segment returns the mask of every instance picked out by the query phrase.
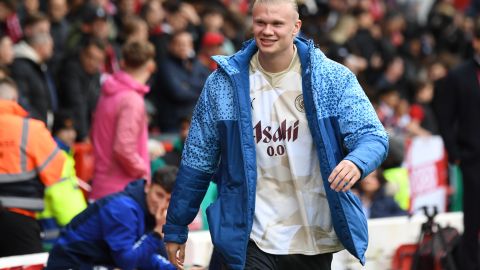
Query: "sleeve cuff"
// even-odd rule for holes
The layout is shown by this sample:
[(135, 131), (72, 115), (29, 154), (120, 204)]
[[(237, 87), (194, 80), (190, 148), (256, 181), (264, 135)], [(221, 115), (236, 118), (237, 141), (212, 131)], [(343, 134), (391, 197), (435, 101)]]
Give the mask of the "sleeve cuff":
[(163, 227), (164, 238), (164, 242), (173, 242), (177, 243), (182, 244), (186, 242), (188, 238), (188, 227), (186, 226), (180, 226), (168, 224), (165, 224)]

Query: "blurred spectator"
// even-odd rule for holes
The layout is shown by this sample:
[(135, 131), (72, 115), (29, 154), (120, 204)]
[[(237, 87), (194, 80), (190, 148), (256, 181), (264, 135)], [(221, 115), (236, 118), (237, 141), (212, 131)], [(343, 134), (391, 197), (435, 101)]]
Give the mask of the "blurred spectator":
[(224, 46), (223, 49), (226, 55), (231, 55), (235, 53), (239, 49), (240, 49), (247, 36), (247, 25), (245, 25), (243, 17), (238, 16), (238, 14), (232, 13), (228, 13), (224, 18), (224, 23), (222, 28), (222, 32), (224, 35), (227, 42), (224, 42)]
[(35, 219), (35, 211), (41, 211), (44, 207), (44, 188), (59, 182), (65, 175), (66, 156), (63, 152), (59, 151), (58, 147), (43, 123), (37, 120), (27, 118), (27, 112), (21, 108), (17, 102), (18, 94), (15, 84), (10, 78), (0, 79), (0, 125), (3, 129), (0, 133), (0, 162), (0, 243), (0, 257), (25, 254), (42, 252), (40, 229), (39, 225)]
[(224, 14), (222, 10), (216, 6), (212, 6), (214, 7), (210, 7), (203, 13), (202, 18), (202, 25), (205, 33), (210, 32), (221, 32), (222, 28), (224, 24)]
[(78, 55), (74, 55), (69, 59), (63, 63), (58, 77), (59, 81), (59, 98), (61, 108), (74, 111), (74, 121), (77, 134), (77, 141), (87, 141), (91, 124), (91, 119), (97, 103), (100, 92), (100, 70), (102, 69), (105, 57), (105, 45), (102, 40), (91, 37), (85, 40)]
[(208, 6), (202, 17), (202, 26), (203, 28), (202, 41), (200, 44), (200, 50), (202, 49), (204, 36), (205, 34), (210, 32), (215, 33), (220, 33), (223, 37), (223, 41), (221, 50), (222, 52), (217, 54), (225, 54), (232, 55), (236, 50), (235, 46), (232, 41), (223, 35), (223, 31), (226, 30), (226, 26), (225, 21), (225, 11), (217, 6)]
[(196, 11), (191, 4), (185, 2), (174, 0), (167, 0), (163, 5), (167, 11), (166, 18), (166, 23), (164, 26), (164, 31), (170, 35), (174, 35), (181, 32), (185, 31), (190, 32), (192, 39), (194, 43), (195, 49), (198, 49), (200, 40), (201, 24), (201, 20), (199, 16)]
[(428, 27), (437, 42), (437, 48), (438, 52), (460, 52), (465, 51), (468, 45), (464, 32), (461, 30), (464, 18), (462, 14), (456, 12), (455, 8), (453, 5), (453, 1), (439, 0), (432, 7), (430, 14), (429, 13)]
[(354, 54), (352, 50), (352, 39), (357, 31), (357, 23), (354, 17), (350, 16), (342, 16), (338, 21), (336, 26), (332, 30), (330, 33), (330, 40), (331, 42), (329, 50), (329, 57), (333, 60), (341, 63), (348, 67), (354, 74), (358, 75), (359, 73), (367, 68), (367, 61), (362, 57)]
[(479, 253), (480, 216), (477, 207), (480, 203), (480, 183), (478, 173), (480, 165), (480, 126), (477, 121), (480, 117), (480, 88), (479, 84), (480, 58), (480, 25), (476, 25), (475, 36), (473, 40), (473, 47), (476, 55), (454, 69), (442, 80), (437, 84), (438, 88), (436, 91), (435, 106), (440, 132), (444, 140), (450, 162), (460, 166), (463, 176), (464, 196), (463, 194), (464, 232), (461, 244), (461, 270), (476, 270), (480, 268)]
[(22, 27), (21, 26), (20, 21), (16, 13), (16, 0), (0, 0), (0, 33), (3, 33), (9, 36), (14, 43), (15, 43), (21, 39), (23, 35)]
[(122, 39), (124, 43), (127, 43), (135, 41), (140, 42), (147, 42), (149, 37), (148, 27), (146, 22), (142, 19), (139, 17), (135, 16), (131, 16), (131, 17), (125, 19), (123, 25), (123, 30), (121, 34)]
[(80, 22), (82, 20), (85, 4), (90, 1), (84, 0), (71, 0), (69, 1), (68, 2), (68, 12), (66, 17), (68, 22), (73, 26)]
[(432, 83), (427, 81), (417, 83), (415, 90), (415, 101), (410, 108), (410, 114), (412, 122), (416, 125), (422, 128), (430, 134), (438, 134), (438, 130), (437, 121), (430, 103), (433, 101), (434, 87)]
[(163, 23), (165, 19), (166, 13), (162, 6), (162, 2), (159, 0), (151, 0), (146, 3), (143, 7), (141, 12), (142, 16), (145, 20), (148, 26), (149, 34), (149, 41), (155, 46), (156, 56), (156, 61), (157, 65), (164, 61), (167, 53), (167, 48), (168, 44), (167, 35), (165, 31)]
[(208, 32), (203, 35), (201, 44), (201, 48), (198, 57), (199, 61), (206, 67), (211, 71), (213, 71), (217, 68), (217, 64), (211, 57), (215, 55), (223, 55), (224, 53), (222, 49), (223, 44), (224, 40), (224, 36), (220, 33), (216, 32)]
[(358, 10), (356, 16), (358, 25), (358, 29), (351, 41), (352, 50), (367, 61), (367, 70), (365, 73), (365, 80), (371, 85), (377, 80), (384, 61), (381, 56), (382, 51), (381, 40), (381, 31), (379, 26), (375, 24), (372, 14), (367, 10)]
[(192, 35), (185, 31), (174, 34), (170, 40), (168, 50), (169, 54), (167, 59), (160, 65), (158, 71), (154, 86), (154, 93), (156, 100), (158, 126), (162, 132), (178, 132), (180, 128), (180, 119), (188, 117), (192, 114), (193, 109), (200, 94), (204, 84), (210, 72), (205, 66), (203, 66), (195, 55)]
[(191, 123), (191, 117), (186, 117), (188, 118), (182, 118), (180, 121), (180, 126), (179, 137), (178, 137), (172, 142), (173, 146), (172, 150), (167, 152), (162, 158), (166, 164), (176, 166), (180, 166), (180, 164), (182, 153), (184, 146), (186, 138), (187, 138)]
[(84, 196), (79, 187), (78, 180), (76, 175), (73, 149), (73, 145), (75, 141), (76, 133), (74, 127), (74, 120), (72, 114), (68, 111), (60, 111), (55, 114), (55, 121), (52, 130), (55, 140), (58, 146), (66, 155), (63, 176), (62, 180), (46, 188), (44, 198), (45, 206), (45, 210), (37, 214), (37, 218), (42, 226), (44, 249), (50, 250), (60, 233), (60, 229), (66, 225), (74, 217), (86, 208), (87, 204)]
[(374, 86), (377, 90), (382, 89), (391, 88), (395, 88), (403, 98), (407, 96), (407, 91), (405, 87), (403, 79), (405, 68), (404, 64), (404, 60), (399, 56), (392, 57), (390, 61), (386, 61), (385, 69), (377, 81)]
[(6, 67), (12, 63), (14, 59), (14, 54), (13, 45), (12, 41), (10, 37), (1, 33), (0, 34), (0, 66), (2, 66)]
[(118, 62), (120, 53), (118, 51), (116, 44), (109, 39), (111, 32), (111, 26), (108, 20), (109, 18), (104, 8), (90, 4), (86, 4), (82, 9), (82, 20), (74, 25), (67, 40), (67, 47), (70, 53), (73, 54), (77, 53), (79, 48), (84, 40), (93, 37), (102, 40), (105, 44), (105, 55), (106, 53), (104, 64), (102, 68), (102, 72), (112, 74), (120, 69), (119, 62)]
[(135, 8), (136, 1), (134, 0), (118, 0), (117, 2), (116, 0), (117, 7), (116, 14), (113, 16), (113, 20), (115, 24), (116, 29), (119, 30), (120, 34), (122, 31), (123, 33), (125, 20), (127, 20), (136, 15)]
[(65, 44), (70, 30), (70, 26), (68, 22), (65, 17), (68, 11), (67, 0), (48, 0), (48, 15), (51, 23), (51, 27), (50, 31), (54, 42), (54, 51), (52, 59), (49, 62), (49, 67), (53, 74), (57, 74), (60, 63), (66, 51), (66, 47)]
[(19, 2), (20, 4), (17, 8), (17, 14), (19, 15), (20, 21), (22, 25), (26, 18), (27, 18), (39, 12), (40, 12), (40, 1), (38, 0), (26, 0)]
[(26, 18), (23, 26), (24, 38), (27, 39), (33, 35), (40, 33), (43, 33), (50, 34), (51, 24), (48, 17), (42, 13), (39, 12), (32, 15)]
[(123, 64), (122, 71), (116, 73), (107, 79), (102, 88), (101, 95), (94, 114), (92, 129), (92, 140), (96, 163), (90, 198), (96, 200), (112, 193), (120, 191), (132, 180), (142, 178), (150, 181), (150, 163), (148, 155), (147, 142), (148, 138), (147, 129), (147, 118), (144, 100), (144, 95), (149, 91), (149, 87), (145, 84), (155, 69), (153, 44), (148, 43), (133, 42), (125, 44), (122, 50), (123, 58)]
[(382, 169), (377, 169), (367, 176), (357, 184), (358, 194), (362, 204), (365, 215), (369, 218), (382, 218), (387, 217), (407, 215), (407, 212), (400, 208), (393, 198), (392, 194), (388, 194), (387, 187), (387, 183), (382, 173)]
[(404, 32), (406, 28), (406, 22), (404, 17), (398, 10), (393, 10), (389, 13), (388, 13), (384, 21), (382, 21), (382, 47), (385, 58), (391, 58), (395, 56), (399, 52), (400, 48), (404, 45), (406, 40)]
[(50, 74), (46, 64), (51, 57), (53, 52), (53, 41), (49, 31), (49, 22), (47, 17), (41, 14), (37, 14), (26, 19), (25, 30), (25, 40), (15, 45), (15, 59), (11, 68), (12, 76), (18, 85), (19, 91), (19, 104), (28, 111), (30, 116), (46, 123), (49, 128), (53, 125), (53, 113), (58, 107), (57, 95), (53, 79)]
[(377, 104), (376, 108), (377, 114), (382, 124), (390, 134), (393, 134), (396, 124), (395, 109), (400, 102), (400, 96), (398, 92), (395, 88), (391, 87), (389, 88), (385, 88), (378, 90), (377, 95)]
[(109, 269), (141, 269), (164, 270), (176, 270), (166, 259), (166, 253), (163, 241), (162, 226), (165, 222), (165, 217), (178, 168), (169, 166), (156, 171), (151, 183), (141, 180), (134, 181), (126, 187), (123, 191), (107, 197), (92, 204), (69, 224), (50, 253), (46, 269), (50, 270), (57, 269), (96, 269), (99, 265)]
[(427, 66), (428, 71), (427, 69), (428, 75), (427, 73), (428, 80), (429, 80), (435, 83), (437, 81), (445, 77), (448, 71), (448, 69), (447, 67), (442, 61), (438, 60), (437, 61), (433, 61), (430, 65)]

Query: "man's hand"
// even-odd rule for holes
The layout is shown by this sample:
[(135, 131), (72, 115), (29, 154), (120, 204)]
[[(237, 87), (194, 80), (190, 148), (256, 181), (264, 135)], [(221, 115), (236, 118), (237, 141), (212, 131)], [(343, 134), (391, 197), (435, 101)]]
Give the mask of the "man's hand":
[(163, 238), (163, 232), (162, 230), (163, 226), (166, 222), (167, 209), (164, 209), (158, 208), (156, 213), (155, 214), (156, 225), (154, 229), (156, 231), (162, 235)]
[(331, 188), (338, 192), (340, 191), (345, 192), (349, 190), (361, 177), (361, 173), (358, 167), (352, 162), (348, 160), (342, 160), (335, 168), (332, 172), (328, 179)]
[(167, 242), (166, 244), (166, 248), (169, 261), (178, 269), (183, 270), (184, 268), (183, 263), (184, 265), (185, 251), (185, 245), (187, 244), (180, 244), (172, 242)]

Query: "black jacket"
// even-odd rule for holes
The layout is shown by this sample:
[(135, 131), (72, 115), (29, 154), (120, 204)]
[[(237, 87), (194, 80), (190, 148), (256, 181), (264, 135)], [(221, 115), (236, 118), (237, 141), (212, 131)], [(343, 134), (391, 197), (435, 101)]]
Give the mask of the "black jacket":
[(15, 59), (12, 65), (11, 70), (12, 76), (18, 86), (19, 92), (19, 103), (28, 112), (30, 117), (40, 120), (48, 124), (53, 124), (51, 123), (47, 123), (47, 118), (48, 112), (52, 112), (57, 108), (55, 108), (57, 100), (56, 91), (53, 80), (52, 81), (46, 64), (40, 64), (30, 57), (29, 53), (21, 53), (25, 50), (29, 50), (25, 42), (20, 50), (15, 51), (20, 52)]
[(58, 83), (60, 107), (66, 109), (73, 111), (75, 126), (77, 133), (77, 139), (82, 140), (88, 136), (91, 124), (91, 118), (96, 106), (100, 93), (100, 73), (90, 74), (85, 72), (80, 63), (79, 57), (76, 56), (65, 63), (61, 66), (58, 77)]
[(466, 161), (480, 159), (480, 127), (479, 123), (480, 115), (480, 95), (479, 76), (480, 68), (475, 61), (471, 59), (453, 70), (443, 80), (436, 83), (434, 103), (434, 109), (436, 113), (440, 132), (444, 140), (449, 155), (449, 159), (452, 163), (457, 160)]

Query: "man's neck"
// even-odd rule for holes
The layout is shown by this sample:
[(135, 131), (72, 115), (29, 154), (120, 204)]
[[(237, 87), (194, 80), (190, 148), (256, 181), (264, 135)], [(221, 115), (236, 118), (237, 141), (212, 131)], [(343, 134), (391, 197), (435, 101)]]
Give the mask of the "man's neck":
[(259, 52), (258, 59), (261, 66), (265, 71), (272, 73), (277, 73), (286, 70), (289, 66), (294, 56), (295, 49), (294, 48), (292, 44), (292, 48), (284, 53), (275, 55), (263, 54), (260, 50)]
[(147, 80), (149, 79), (150, 75), (149, 73), (142, 70), (143, 71), (136, 71), (125, 69), (124, 71), (128, 74), (136, 81), (142, 84), (146, 84)]

